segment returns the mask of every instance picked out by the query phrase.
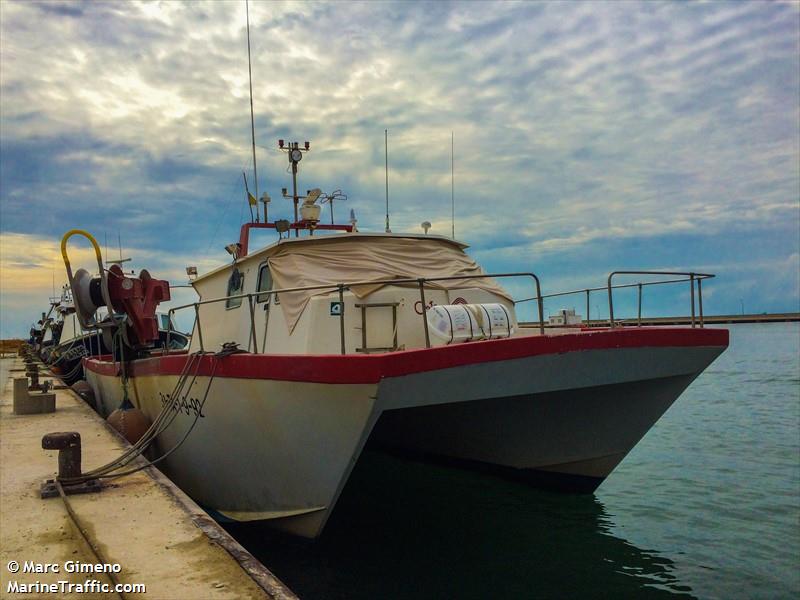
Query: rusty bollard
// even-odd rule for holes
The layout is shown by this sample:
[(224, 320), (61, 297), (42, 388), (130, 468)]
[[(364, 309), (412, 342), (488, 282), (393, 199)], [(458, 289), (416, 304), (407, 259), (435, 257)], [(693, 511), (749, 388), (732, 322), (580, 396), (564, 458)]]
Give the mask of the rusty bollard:
[(58, 479), (72, 478), (80, 476), (81, 472), (81, 440), (79, 432), (58, 432), (45, 435), (42, 439), (42, 448), (50, 450), (59, 450), (58, 460), (59, 466), (58, 475)]
[[(58, 432), (45, 435), (42, 439), (42, 448), (48, 450), (58, 450), (58, 481), (67, 480), (81, 476), (81, 440), (79, 432)], [(100, 491), (101, 487), (99, 482), (96, 478), (74, 484), (62, 483), (62, 488), (65, 494), (87, 493)], [(60, 495), (55, 480), (50, 479), (44, 482), (41, 487), (41, 498), (47, 498)]]

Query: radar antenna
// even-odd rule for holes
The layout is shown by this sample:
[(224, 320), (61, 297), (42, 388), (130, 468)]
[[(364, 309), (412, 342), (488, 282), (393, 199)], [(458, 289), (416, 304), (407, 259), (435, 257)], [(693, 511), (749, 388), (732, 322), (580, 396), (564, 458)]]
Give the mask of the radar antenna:
[(335, 225), (334, 218), (334, 201), (344, 201), (348, 198), (347, 194), (343, 193), (341, 189), (338, 189), (330, 193), (323, 194), (320, 199), (320, 204), (330, 203), (331, 225)]

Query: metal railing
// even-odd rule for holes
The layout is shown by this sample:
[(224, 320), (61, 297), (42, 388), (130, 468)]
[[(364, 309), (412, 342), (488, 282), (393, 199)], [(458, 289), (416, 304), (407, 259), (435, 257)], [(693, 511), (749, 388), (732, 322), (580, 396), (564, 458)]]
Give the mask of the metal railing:
[[(696, 325), (695, 298), (695, 282), (697, 282), (697, 287), (699, 302), (699, 321), (700, 327), (704, 327), (703, 316), (702, 291), (702, 280), (715, 277), (714, 274), (687, 272), (638, 271), (615, 271), (609, 274), (608, 279), (607, 287), (609, 306), (609, 317), (610, 327), (615, 327), (613, 308), (613, 291), (612, 280), (615, 275), (657, 275), (680, 276), (689, 278), (677, 281), (690, 281), (691, 325), (694, 329)], [(639, 292), (638, 295), (638, 322), (641, 326), (642, 283), (638, 283)]]
[[(426, 348), (431, 348), (425, 297), (425, 283), (471, 279), (522, 277), (531, 277), (535, 285), (536, 296), (530, 299), (537, 299), (540, 333), (544, 333), (543, 299), (539, 278), (532, 272), (519, 272), (515, 273), (479, 274), (426, 278), (406, 278), (362, 281), (334, 284), (277, 289), (254, 292), (198, 301), (171, 308), (168, 313), (171, 323), (175, 312), (192, 307), (195, 313), (195, 324), (201, 352), (204, 348), (199, 306), (247, 298), (250, 315), (250, 333), (248, 343), (248, 351), (252, 342), (253, 352), (258, 353), (258, 345), (255, 327), (255, 318), (254, 297), (262, 298), (266, 296), (272, 297), (281, 294), (296, 292), (326, 290), (338, 293), (338, 299), (341, 309), (339, 313), (340, 345), (340, 354), (346, 354), (345, 333), (344, 291), (360, 286), (369, 285), (403, 285), (414, 284), (418, 286), (422, 311), (422, 319)], [(168, 353), (171, 331), (168, 331), (164, 354)], [(262, 352), (265, 350), (266, 340), (263, 341)]]
[[(648, 286), (689, 282), (691, 286), (691, 318), (692, 326), (695, 327), (696, 320), (695, 315), (694, 284), (695, 280), (697, 284), (697, 295), (699, 303), (699, 325), (703, 328), (702, 280), (715, 277), (715, 274), (687, 272), (654, 271), (614, 271), (608, 275), (607, 285), (593, 288), (581, 288), (542, 296), (542, 300), (550, 298), (560, 297), (578, 294), (586, 294), (586, 317), (585, 322), (589, 323), (591, 315), (590, 308), (591, 292), (603, 291), (607, 292), (609, 304), (609, 326), (613, 328), (615, 324), (621, 322), (614, 319), (613, 310), (613, 298), (612, 289), (638, 288), (638, 308), (637, 325), (641, 326), (642, 316), (642, 306), (643, 288)], [(647, 275), (682, 276), (678, 279), (673, 278), (664, 280), (612, 285), (612, 278), (618, 275)], [(516, 301), (516, 304), (536, 300), (536, 296)]]

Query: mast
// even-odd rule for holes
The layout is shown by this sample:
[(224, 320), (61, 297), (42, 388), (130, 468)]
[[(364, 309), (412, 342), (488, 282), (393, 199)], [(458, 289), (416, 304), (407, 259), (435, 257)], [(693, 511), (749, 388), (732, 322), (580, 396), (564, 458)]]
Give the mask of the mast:
[[(298, 205), (300, 197), (297, 192), (297, 175), (298, 163), (302, 158), (304, 152), (310, 151), (310, 142), (306, 140), (301, 148), (298, 141), (286, 142), (282, 139), (278, 139), (279, 150), (287, 152), (292, 171), (293, 191), (292, 196), (288, 196), (286, 192), (286, 188), (283, 188), (282, 193), (285, 198), (292, 198), (294, 206), (294, 224), (298, 223)], [(299, 230), (295, 227), (295, 236), (299, 238)]]
[(454, 217), (455, 212), (454, 207), (454, 133), (455, 132), (451, 131), (451, 238), (455, 240)]
[(385, 199), (386, 205), (385, 228), (385, 233), (391, 233), (389, 218), (389, 200), (388, 177), (388, 129), (385, 129)]
[[(258, 198), (258, 191), (256, 157), (254, 126), (254, 112), (253, 103), (252, 80), (251, 57), (249, 18), (249, 1), (246, 0), (247, 30), (248, 56), (249, 87), (250, 97), (251, 123), (252, 156), (253, 160), (255, 197)], [(256, 201), (256, 222), (259, 222), (259, 211), (258, 204)]]

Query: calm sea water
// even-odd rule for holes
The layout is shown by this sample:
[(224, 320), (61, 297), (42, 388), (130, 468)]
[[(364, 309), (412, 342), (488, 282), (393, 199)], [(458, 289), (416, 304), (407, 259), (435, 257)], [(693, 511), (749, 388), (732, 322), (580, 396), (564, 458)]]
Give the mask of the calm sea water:
[(231, 533), (304, 599), (543, 598), (601, 597), (800, 598), (800, 324), (731, 325), (731, 346), (681, 397), (592, 497), (549, 493), (486, 475), (367, 452), (359, 462), (321, 539), (311, 542), (277, 534), (258, 524), (228, 526)]

